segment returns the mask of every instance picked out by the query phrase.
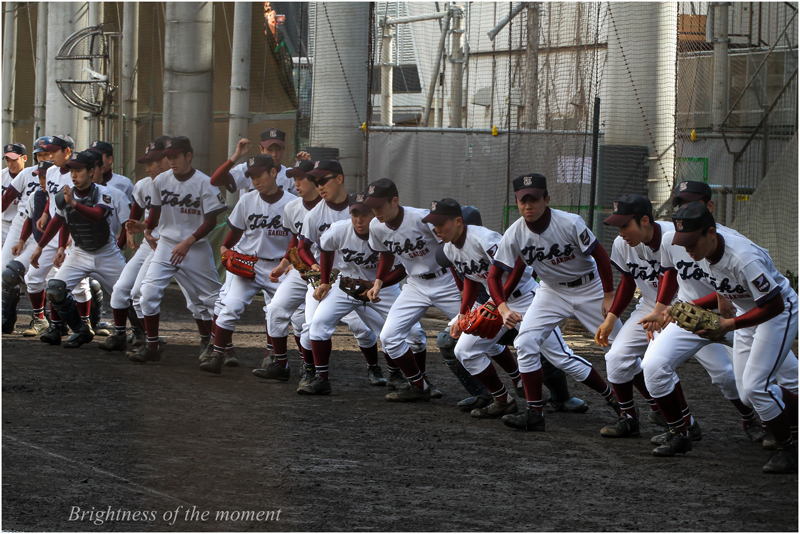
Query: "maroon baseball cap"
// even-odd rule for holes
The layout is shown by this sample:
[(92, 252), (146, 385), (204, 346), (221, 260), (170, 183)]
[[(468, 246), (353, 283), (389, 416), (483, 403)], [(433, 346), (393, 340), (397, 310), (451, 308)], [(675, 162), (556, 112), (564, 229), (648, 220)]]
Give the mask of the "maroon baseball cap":
[(383, 178), (369, 184), (367, 191), (367, 196), (365, 200), (365, 205), (371, 208), (378, 208), (393, 198), (400, 197), (396, 186), (393, 181), (387, 178)]
[(244, 175), (250, 178), (261, 175), (263, 172), (272, 170), (277, 167), (271, 155), (267, 154), (259, 154), (259, 155), (249, 158), (247, 162), (247, 169)]
[(167, 156), (175, 156), (182, 153), (190, 152), (194, 152), (188, 137), (184, 136), (179, 136), (168, 139), (165, 143), (165, 147), (164, 154)]
[(458, 202), (451, 198), (445, 198), (438, 201), (431, 202), (430, 213), (423, 218), (421, 222), (430, 223), (434, 225), (439, 225), (454, 217), (463, 217), (461, 206)]
[(685, 247), (693, 245), (700, 237), (705, 229), (709, 228), (715, 225), (713, 216), (704, 204), (698, 201), (693, 201), (678, 208), (672, 216), (673, 221), (675, 225), (675, 233), (671, 244)]
[(47, 170), (55, 164), (51, 161), (43, 161), (38, 164), (36, 169), (32, 173), (33, 175), (38, 176), (42, 174), (46, 174)]
[(98, 140), (92, 142), (92, 143), (88, 150), (94, 152), (100, 153), (104, 153), (109, 156), (113, 156), (113, 145), (104, 141)]
[(366, 200), (366, 192), (360, 192), (352, 196), (351, 201), (352, 202), (349, 207), (349, 211), (352, 213), (355, 209), (363, 213), (367, 213), (372, 214), (371, 209), (365, 205), (364, 201)]
[(531, 195), (537, 199), (541, 198), (547, 190), (546, 178), (542, 175), (537, 173), (532, 173), (515, 178), (512, 183), (515, 194), (517, 200), (522, 200), (525, 195)]
[(66, 167), (74, 169), (81, 169), (89, 167), (91, 168), (96, 166), (96, 158), (95, 154), (88, 150), (86, 151), (72, 153), (70, 158), (65, 165)]
[(651, 201), (642, 195), (629, 194), (623, 196), (613, 203), (613, 214), (604, 220), (604, 224), (613, 227), (621, 227), (627, 224), (636, 215), (645, 215), (649, 216), (652, 223), (652, 206)]
[(679, 202), (679, 199), (690, 202), (703, 200), (708, 201), (712, 199), (712, 192), (710, 187), (706, 182), (692, 181), (684, 181), (679, 184), (674, 193), (673, 206), (677, 206)]
[(273, 144), (277, 144), (281, 147), (285, 147), (285, 140), (286, 134), (282, 131), (275, 128), (271, 128), (262, 132), (260, 135), (261, 141), (261, 145), (263, 148), (267, 148)]
[(312, 181), (317, 178), (325, 177), (327, 174), (332, 173), (336, 176), (343, 175), (342, 167), (339, 161), (335, 160), (321, 160), (314, 163), (314, 168), (307, 172), (307, 176), (311, 178)]
[(21, 156), (26, 154), (26, 148), (24, 144), (18, 143), (11, 143), (4, 146), (4, 156), (13, 160), (17, 159)]
[(66, 148), (73, 149), (75, 148), (74, 141), (69, 135), (64, 134), (58, 135), (52, 137), (50, 143), (42, 147), (45, 151), (50, 152), (55, 152)]
[(157, 161), (161, 160), (165, 156), (164, 152), (165, 148), (165, 140), (156, 139), (148, 144), (145, 154), (136, 160), (140, 163), (145, 164), (149, 162)]
[(286, 176), (290, 178), (306, 178), (308, 172), (314, 169), (315, 162), (308, 160), (300, 160), (296, 162), (294, 167), (286, 171)]

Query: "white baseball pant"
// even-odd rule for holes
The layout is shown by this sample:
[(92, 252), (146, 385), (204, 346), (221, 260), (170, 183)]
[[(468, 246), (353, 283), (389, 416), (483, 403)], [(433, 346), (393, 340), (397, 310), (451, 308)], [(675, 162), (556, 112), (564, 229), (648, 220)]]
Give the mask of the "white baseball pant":
[[(368, 348), (376, 345), (378, 341), (378, 334), (366, 326), (366, 325), (355, 312), (350, 312), (341, 319), (353, 334), (360, 348)], [(309, 284), (307, 290), (305, 300), (305, 321), (302, 326), (301, 336), (301, 344), (304, 349), (308, 350), (312, 350), (310, 334), (310, 327), (320, 303), (313, 296), (315, 289)], [(334, 281), (334, 285), (338, 284)]]
[(289, 336), (289, 324), (291, 323), (295, 336), (299, 336), (302, 331), (302, 326), (305, 321), (304, 304), (308, 285), (301, 277), (297, 270), (291, 269), (287, 274), (283, 276), (279, 287), (266, 306), (269, 336), (279, 338)]
[(268, 262), (260, 258), (255, 265), (255, 280), (246, 279), (229, 272), (226, 273), (226, 284), (227, 288), (220, 291), (221, 296), (216, 324), (222, 328), (233, 331), (245, 310), (246, 306), (250, 305), (255, 295), (262, 290), (266, 299), (270, 299), (280, 286), (280, 282), (273, 283), (269, 279), (269, 273), (278, 265), (279, 261)]
[[(68, 249), (66, 259), (54, 277), (65, 282), (67, 288), (73, 289), (90, 276), (97, 280), (106, 292), (112, 295), (113, 285), (118, 279), (125, 266), (125, 260), (116, 244), (117, 243), (108, 243), (98, 250), (90, 253), (78, 247), (73, 246)], [(79, 303), (83, 301), (76, 298)]]
[[(22, 261), (19, 257), (15, 257), (12, 252), (12, 248), (17, 244), (20, 238), (22, 227), (26, 218), (18, 214), (13, 220), (10, 225), (7, 235), (4, 235), (2, 247), (2, 263), (0, 268), (4, 268), (10, 261), (15, 260)], [(31, 235), (25, 244), (25, 248), (20, 256), (27, 255), (28, 259), (37, 245), (32, 235)]]

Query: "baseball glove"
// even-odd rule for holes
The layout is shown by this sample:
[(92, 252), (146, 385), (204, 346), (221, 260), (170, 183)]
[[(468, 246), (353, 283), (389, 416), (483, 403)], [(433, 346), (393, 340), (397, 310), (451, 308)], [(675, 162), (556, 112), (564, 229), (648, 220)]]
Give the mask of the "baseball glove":
[(226, 270), (236, 275), (246, 279), (255, 279), (255, 265), (258, 261), (258, 257), (251, 255), (242, 254), (229, 248), (221, 257), (222, 262)]
[(369, 302), (366, 293), (373, 287), (374, 282), (366, 280), (347, 277), (343, 276), (339, 282), (339, 287), (354, 299), (364, 302)]
[(301, 258), (298, 251), (297, 247), (292, 247), (288, 252), (288, 258), (292, 265), (298, 272), (302, 274), (310, 270), (310, 266), (305, 263)]
[[(301, 278), (308, 283), (310, 283), (313, 288), (318, 288), (321, 284), (321, 272), (312, 270), (309, 269), (301, 274)], [(329, 284), (331, 284), (335, 281), (338, 276), (340, 272), (338, 269), (334, 268), (331, 272)]]
[(462, 332), (486, 339), (493, 339), (499, 332), (503, 326), (503, 321), (493, 302), (490, 300), (479, 308), (472, 310), (459, 320), (459, 327)]
[(705, 330), (709, 332), (701, 337), (722, 343), (725, 339), (725, 334), (720, 331), (720, 316), (712, 311), (701, 308), (693, 304), (686, 302), (677, 302), (670, 309), (669, 314), (679, 327), (694, 333), (700, 330)]

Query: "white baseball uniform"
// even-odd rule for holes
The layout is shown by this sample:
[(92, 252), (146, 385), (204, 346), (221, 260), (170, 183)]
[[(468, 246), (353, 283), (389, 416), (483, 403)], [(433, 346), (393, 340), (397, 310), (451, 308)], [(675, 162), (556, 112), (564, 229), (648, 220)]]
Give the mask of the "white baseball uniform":
[[(3, 236), (1, 268), (5, 267), (9, 261), (20, 258), (14, 257), (11, 249), (18, 243), (24, 223), (27, 217), (25, 207), (32, 193), (40, 188), (39, 179), (32, 174), (36, 167), (26, 167), (12, 179), (8, 187), (12, 188), (17, 194), (17, 199), (7, 208), (6, 214), (12, 210), (16, 212), (7, 231)], [(36, 244), (32, 235), (26, 242), (26, 250), (30, 248), (29, 256)], [(4, 212), (3, 226), (5, 232), (6, 221)], [(4, 184), (3, 195), (8, 190)], [(3, 172), (8, 171), (7, 167)]]
[[(253, 190), (252, 180), (245, 175), (247, 168), (246, 162), (235, 166), (229, 171), (235, 183), (236, 190), (243, 194)], [(275, 178), (279, 188), (297, 197), (297, 192), (294, 179), (287, 177), (286, 174), (288, 168), (282, 165), (281, 166)]]
[[(482, 226), (467, 225), (464, 229), (465, 235), (461, 248), (452, 242), (444, 244), (444, 254), (453, 264), (453, 268), (461, 278), (468, 279), (482, 285), (488, 294), (488, 275), (494, 256), (502, 239), (502, 235)], [(494, 339), (486, 339), (463, 333), (459, 336), (455, 349), (455, 356), (472, 375), (481, 374), (491, 363), (490, 358), (502, 353), (505, 347), (496, 343), (509, 329), (504, 325)], [(510, 309), (519, 313), (524, 317), (539, 286), (532, 276), (533, 270), (527, 266), (517, 286), (506, 302)], [(575, 357), (573, 352), (562, 339), (560, 330), (557, 326), (551, 335), (547, 337), (542, 346), (542, 352), (548, 360), (552, 358), (563, 360)], [(503, 277), (504, 284), (510, 274), (506, 273)]]
[(414, 326), (424, 315), (430, 306), (435, 306), (450, 319), (459, 314), (462, 295), (448, 270), (440, 267), (435, 258), (437, 249), (441, 246), (432, 225), (422, 222), (423, 218), (429, 214), (429, 210), (401, 206), (393, 227), (374, 219), (370, 223), (369, 245), (375, 251), (392, 253), (404, 266), (408, 275), (407, 282), (402, 288), (401, 293), (389, 311), (384, 327), (381, 331), (381, 340), (384, 352), (394, 359), (403, 357), (409, 350), (407, 340)]
[[(7, 235), (9, 232), (11, 224), (17, 214), (18, 209), (19, 199), (13, 201), (2, 215), (2, 238), (3, 244), (5, 244)], [(0, 175), (2, 178), (2, 194), (4, 195), (8, 187), (10, 186), (13, 179), (7, 166), (0, 171)], [(5, 261), (2, 266), (5, 267)]]
[[(529, 229), (524, 218), (520, 218), (508, 229), (500, 242), (494, 263), (506, 270), (511, 270), (520, 256), (539, 275), (541, 282), (528, 311), (523, 318), (515, 344), (518, 354), (520, 372), (533, 372), (542, 368), (539, 355), (544, 342), (562, 319), (575, 316), (590, 332), (595, 332), (603, 321), (602, 304), (604, 294), (595, 261), (590, 255), (599, 242), (578, 215), (548, 208), (550, 212), (550, 224), (539, 234)], [(581, 381), (586, 379), (591, 371), (591, 364), (575, 356), (566, 360), (550, 359), (551, 363)], [(618, 319), (608, 340), (613, 341), (622, 326)]]
[[(343, 203), (343, 207), (334, 206), (324, 200), (312, 208), (304, 219), (302, 227), (301, 236), (306, 242), (316, 244), (318, 248), (321, 237), (327, 232), (332, 225), (338, 221), (349, 220), (350, 216), (347, 202)], [(368, 348), (376, 345), (378, 340), (377, 333), (367, 327), (355, 312), (351, 312), (342, 319), (356, 338), (359, 347)], [(313, 296), (314, 288), (308, 283), (305, 299), (305, 320), (302, 328), (301, 339), (301, 344), (305, 350), (312, 350), (311, 339), (309, 333), (310, 326), (319, 303)]]
[(110, 178), (104, 185), (108, 187), (116, 189), (122, 192), (127, 198), (129, 202), (133, 202), (133, 197), (134, 185), (128, 177), (114, 173), (113, 172)]
[(190, 178), (178, 180), (171, 169), (157, 176), (151, 183), (151, 207), (162, 207), (158, 227), (159, 241), (141, 288), (140, 305), (145, 316), (150, 317), (160, 314), (160, 305), (165, 290), (173, 276), (180, 271), (184, 275), (189, 286), (195, 289), (208, 314), (212, 313), (219, 291), (220, 285), (213, 253), (206, 234), (192, 245), (181, 263), (173, 265), (170, 260), (174, 248), (200, 228), (208, 216), (223, 213), (227, 208), (224, 197), (217, 188), (211, 185), (209, 176), (194, 169)]
[(723, 256), (716, 264), (706, 259), (697, 262), (709, 275), (709, 281), (719, 294), (731, 301), (740, 316), (775, 297), (784, 300), (784, 310), (780, 315), (754, 327), (742, 328), (734, 331), (733, 351), (733, 364), (738, 390), (743, 403), (748, 398), (763, 421), (769, 421), (777, 417), (784, 408), (781, 389), (772, 383), (778, 370), (787, 356), (798, 331), (797, 307), (798, 297), (785, 277), (778, 272), (767, 252), (744, 237), (717, 234), (724, 244)]
[[(382, 289), (380, 295), (380, 302), (362, 302), (351, 297), (340, 288), (335, 282), (330, 291), (318, 306), (310, 327), (310, 339), (314, 341), (325, 341), (332, 338), (337, 322), (354, 311), (373, 332), (380, 333), (391, 308), (400, 293), (399, 283)], [(377, 274), (379, 258), (379, 253), (370, 248), (368, 240), (357, 235), (350, 219), (335, 222), (320, 238), (320, 248), (324, 251), (336, 252), (334, 267), (340, 270), (340, 276), (373, 281)], [(418, 322), (412, 329), (409, 341), (413, 352), (421, 352), (427, 348), (427, 335)]]

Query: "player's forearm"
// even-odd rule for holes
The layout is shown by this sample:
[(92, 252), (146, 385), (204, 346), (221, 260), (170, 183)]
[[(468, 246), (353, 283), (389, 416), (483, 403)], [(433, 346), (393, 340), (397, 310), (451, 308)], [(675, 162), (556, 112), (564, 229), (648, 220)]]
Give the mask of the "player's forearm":
[(632, 275), (623, 273), (621, 283), (617, 288), (614, 300), (609, 313), (613, 314), (619, 318), (631, 302), (636, 288), (635, 281)]
[(2, 211), (5, 212), (8, 207), (18, 198), (19, 198), (19, 194), (13, 187), (9, 186), (5, 192), (2, 197)]
[(160, 220), (161, 210), (161, 206), (154, 206), (150, 208), (150, 209), (148, 218), (146, 222), (146, 228), (151, 231), (157, 228)]
[(746, 328), (759, 325), (776, 317), (784, 311), (785, 305), (783, 297), (779, 293), (766, 302), (733, 319), (735, 327), (735, 329)]
[(285, 253), (284, 259), (289, 260), (289, 251), (294, 248), (298, 246), (298, 236), (293, 234), (291, 238), (290, 242), (287, 248), (286, 255)]
[(505, 298), (508, 299), (518, 285), (525, 271), (526, 265), (522, 258), (517, 258), (514, 268), (507, 278), (503, 289)]
[(714, 309), (718, 307), (718, 300), (716, 292), (712, 292), (705, 296), (694, 300), (691, 302), (695, 305), (705, 309)]
[(128, 220), (133, 221), (139, 221), (144, 213), (144, 208), (140, 206), (135, 200), (131, 207), (130, 215)]
[(598, 242), (592, 251), (591, 256), (595, 259), (599, 276), (602, 283), (604, 293), (614, 292), (613, 274), (610, 259), (604, 247)]
[(236, 190), (235, 181), (229, 171), (235, 166), (235, 162), (229, 159), (218, 168), (211, 177), (211, 184), (218, 187), (225, 187), (232, 192)]
[(127, 244), (127, 231), (125, 227), (126, 226), (122, 226), (122, 229), (117, 239), (117, 245), (120, 250), (124, 250), (124, 249)]
[(58, 247), (61, 249), (65, 249), (69, 244), (70, 240), (70, 236), (69, 227), (65, 220), (59, 232), (59, 242)]
[(329, 251), (320, 250), (320, 270), (321, 280), (327, 283), (330, 279), (332, 269), (334, 262), (335, 256), (335, 252)]
[(24, 242), (28, 240), (32, 234), (34, 221), (30, 218), (26, 218), (23, 224), (23, 228), (22, 228), (20, 236), (20, 240)]
[(478, 293), (478, 283), (465, 277), (463, 281), (464, 285), (464, 289), (463, 291), (460, 312), (463, 315), (468, 313), (474, 304)]
[(75, 211), (86, 219), (93, 223), (96, 223), (102, 221), (106, 214), (106, 208), (102, 206), (89, 207), (79, 203), (76, 203), (73, 207)]
[(376, 276), (376, 280), (380, 280), (383, 282), (392, 269), (394, 264), (394, 255), (389, 252), (381, 252), (379, 258), (378, 270)]
[(673, 269), (670, 269), (664, 272), (659, 283), (659, 286), (657, 298), (657, 303), (668, 305), (673, 301), (678, 290), (677, 270)]
[(222, 245), (223, 246), (229, 249), (231, 249), (240, 241), (244, 231), (235, 227), (231, 226), (229, 231)]
[(298, 241), (298, 253), (302, 261), (308, 265), (311, 266), (318, 263), (316, 259), (313, 255), (311, 251), (311, 243), (305, 239), (301, 237)]
[(453, 267), (449, 267), (449, 269), (454, 280), (460, 292), (464, 290), (464, 282), (463, 280), (458, 274)]
[(216, 226), (216, 216), (212, 216), (206, 218), (202, 225), (192, 234), (196, 241), (200, 240), (207, 236)]
[(382, 283), (382, 287), (389, 287), (397, 284), (406, 278), (407, 274), (404, 266), (399, 264), (396, 268), (389, 272), (389, 273), (385, 278), (381, 279)]
[(39, 241), (39, 245), (42, 249), (49, 243), (62, 228), (66, 226), (64, 220), (58, 216), (56, 216), (49, 222), (42, 236)]
[(488, 283), (490, 296), (495, 304), (499, 306), (501, 304), (506, 302), (506, 300), (502, 277), (505, 272), (502, 268), (495, 264), (493, 264), (489, 270)]

